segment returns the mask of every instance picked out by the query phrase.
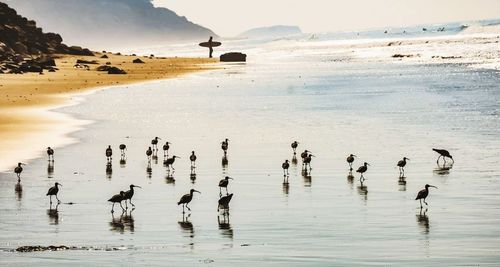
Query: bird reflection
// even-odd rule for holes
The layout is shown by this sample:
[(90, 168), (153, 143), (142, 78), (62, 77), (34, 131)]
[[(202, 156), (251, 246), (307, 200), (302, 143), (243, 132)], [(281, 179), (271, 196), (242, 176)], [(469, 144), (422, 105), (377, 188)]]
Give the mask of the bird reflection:
[(351, 190), (353, 187), (354, 177), (352, 173), (352, 171), (349, 171), (348, 175), (347, 176), (347, 180), (349, 184), (351, 186)]
[(399, 191), (406, 191), (406, 186), (407, 182), (406, 181), (406, 177), (402, 176), (399, 176), (398, 179)]
[(193, 225), (189, 220), (191, 214), (185, 215), (183, 212), (183, 216), (182, 221), (179, 221), (178, 223), (183, 232), (184, 232), (190, 235), (188, 236), (192, 238), (194, 237), (194, 230)]
[(106, 165), (106, 176), (108, 180), (109, 178), (109, 181), (112, 177), (112, 162), (110, 161), (108, 161)]
[(54, 161), (48, 161), (47, 171), (48, 175), (49, 180), (51, 178), (53, 178), (54, 168)]
[(436, 173), (438, 175), (447, 175), (449, 174), (451, 169), (452, 169), (453, 165), (452, 163), (448, 164), (447, 165), (444, 161), (443, 164), (439, 165), (441, 164), (437, 163), (437, 167), (438, 168), (434, 169), (434, 173)]
[(292, 158), (292, 161), (291, 161), (293, 165), (297, 165), (298, 161), (296, 155), (294, 154)]
[(119, 162), (120, 163), (120, 167), (123, 168), (126, 166), (126, 162), (127, 160), (125, 156), (126, 155), (122, 155)]
[(109, 223), (110, 227), (110, 230), (113, 231), (118, 232), (123, 234), (126, 231), (134, 232), (135, 228), (135, 222), (132, 213), (135, 209), (136, 208), (132, 208), (129, 213), (125, 210), (123, 210), (120, 216), (116, 216), (114, 215), (116, 214), (112, 213), (112, 219)]
[(151, 161), (148, 161), (147, 168), (146, 167), (147, 178), (151, 179), (152, 177), (152, 172)]
[(427, 207), (424, 211), (421, 207), (418, 215), (416, 215), (418, 225), (419, 225), (423, 234), (429, 234), (430, 228), (429, 219), (426, 213), (428, 211)]
[(359, 194), (366, 203), (367, 200), (368, 190), (367, 186), (363, 185), (363, 182), (361, 182), (361, 185), (357, 187), (357, 190)]
[(197, 173), (193, 172), (191, 173), (190, 174), (190, 179), (193, 185), (194, 183), (195, 185), (196, 178), (196, 174)]
[(19, 180), (18, 182), (15, 186), (15, 191), (17, 200), (20, 201), (22, 198), (23, 187), (22, 186)]
[(56, 204), (54, 209), (52, 208), (52, 204), (51, 202), (49, 209), (47, 210), (47, 214), (49, 217), (49, 221), (51, 225), (58, 225), (59, 223), (59, 217), (58, 208), (60, 204), (58, 203)]
[(311, 171), (306, 169), (304, 169), (301, 171), (302, 177), (303, 175), (304, 185), (306, 187), (311, 187), (312, 183), (312, 180)]
[(171, 171), (168, 169), (167, 168), (167, 173), (165, 177), (165, 182), (168, 184), (175, 184), (175, 179), (173, 175), (175, 172), (176, 171)]
[(158, 164), (158, 162), (157, 149), (155, 150), (153, 150), (152, 161), (153, 159), (154, 164)]
[(230, 224), (230, 217), (228, 212), (224, 211), (222, 214), (218, 214), (217, 218), (218, 222), (219, 228), (223, 237), (228, 237), (232, 239), (233, 237), (233, 230)]
[(283, 186), (283, 193), (286, 195), (290, 194), (289, 193), (289, 185), (288, 181), (287, 183), (284, 182), (282, 186)]
[(223, 168), (227, 168), (228, 162), (227, 154), (226, 156), (225, 154), (222, 158), (222, 166)]

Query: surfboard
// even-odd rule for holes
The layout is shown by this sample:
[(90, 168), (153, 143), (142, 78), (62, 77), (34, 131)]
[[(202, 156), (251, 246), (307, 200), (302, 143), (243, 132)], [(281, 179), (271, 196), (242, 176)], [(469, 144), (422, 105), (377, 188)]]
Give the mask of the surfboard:
[[(217, 47), (221, 45), (221, 42), (212, 41), (212, 47)], [(203, 42), (199, 43), (199, 46), (205, 47), (209, 47), (209, 42)]]

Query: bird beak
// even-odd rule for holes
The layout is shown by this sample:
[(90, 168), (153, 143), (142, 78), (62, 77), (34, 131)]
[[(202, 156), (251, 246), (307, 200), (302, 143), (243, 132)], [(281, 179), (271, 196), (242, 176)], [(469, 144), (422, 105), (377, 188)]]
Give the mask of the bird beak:
[(312, 157), (314, 157), (316, 156), (311, 154)]
[(141, 188), (142, 190), (142, 187), (134, 185), (134, 187)]
[(405, 159), (409, 160), (411, 159), (407, 158)]
[(227, 178), (230, 179), (235, 180), (233, 178), (229, 177)]
[(357, 156), (353, 154), (353, 157), (357, 157)]
[(28, 164), (22, 163), (20, 164), (22, 165), (26, 165)]
[(428, 186), (431, 187), (438, 189), (436, 186), (430, 185)]
[(201, 194), (202, 193), (196, 190), (193, 191)]
[(371, 166), (368, 162), (367, 165)]
[(62, 187), (62, 184), (58, 184), (58, 185)]
[(177, 156), (176, 156), (178, 158), (182, 158)]

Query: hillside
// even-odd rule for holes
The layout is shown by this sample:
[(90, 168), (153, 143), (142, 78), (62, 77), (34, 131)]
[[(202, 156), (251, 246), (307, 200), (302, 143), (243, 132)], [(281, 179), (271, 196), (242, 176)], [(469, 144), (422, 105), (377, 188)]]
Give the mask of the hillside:
[(217, 36), (212, 31), (189, 21), (184, 17), (179, 16), (174, 12), (166, 8), (155, 7), (150, 0), (17, 0), (6, 0), (10, 5), (21, 13), (37, 21), (44, 29), (60, 33), (68, 43), (85, 45), (96, 50), (107, 49), (111, 47), (158, 44), (165, 42), (184, 40), (204, 40), (211, 36)]
[(279, 38), (294, 35), (303, 34), (300, 28), (296, 26), (275, 25), (277, 26), (264, 27), (254, 28), (244, 32), (239, 35), (239, 37), (244, 38), (249, 38), (253, 39), (260, 38)]

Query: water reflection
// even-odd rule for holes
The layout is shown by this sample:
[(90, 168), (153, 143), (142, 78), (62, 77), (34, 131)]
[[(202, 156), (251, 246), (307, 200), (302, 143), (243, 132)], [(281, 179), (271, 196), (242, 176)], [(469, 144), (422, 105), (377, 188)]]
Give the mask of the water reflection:
[(54, 168), (54, 161), (48, 161), (47, 171), (48, 175), (49, 180), (51, 178), (53, 178)]
[(112, 177), (112, 162), (110, 161), (108, 161), (106, 165), (106, 176), (108, 180), (109, 178), (109, 181)]
[(289, 194), (289, 185), (288, 181), (286, 184), (285, 182), (282, 184), (283, 192), (286, 196), (287, 195)]
[(23, 190), (23, 189), (22, 185), (20, 181), (18, 181), (18, 182), (15, 186), (15, 192), (17, 200), (20, 201), (22, 200)]
[(132, 215), (132, 213), (135, 209), (136, 208), (132, 208), (129, 213), (125, 210), (123, 210), (119, 217), (114, 215), (116, 214), (112, 213), (111, 212), (112, 218), (112, 219), (109, 223), (110, 227), (110, 231), (118, 232), (123, 234), (126, 231), (134, 232), (135, 228), (135, 221)]
[(193, 238), (194, 236), (194, 229), (193, 225), (189, 220), (191, 214), (186, 215), (183, 213), (182, 221), (178, 221), (178, 223), (180, 227), (183, 232), (188, 234), (190, 238)]
[(367, 186), (363, 185), (363, 182), (361, 182), (361, 185), (357, 187), (358, 194), (360, 195), (365, 202), (365, 204), (366, 204), (368, 192), (368, 190)]
[(219, 228), (223, 237), (227, 237), (233, 239), (233, 230), (230, 224), (230, 217), (228, 212), (224, 211), (222, 214), (218, 214), (217, 218), (218, 222)]
[(399, 176), (398, 179), (399, 191), (406, 191), (406, 186), (407, 182), (406, 181), (406, 177), (402, 176)]
[(348, 175), (347, 176), (347, 180), (352, 190), (353, 187), (354, 177), (352, 173), (352, 171), (349, 171)]
[(152, 161), (148, 160), (148, 163), (146, 168), (147, 178), (150, 179), (152, 178), (152, 171), (151, 162)]
[(127, 160), (125, 155), (122, 155), (119, 162), (120, 163), (120, 167), (123, 168), (126, 166), (126, 162)]
[(293, 165), (297, 165), (298, 161), (296, 155), (294, 154), (292, 158), (292, 161), (291, 161)]
[(49, 223), (52, 225), (58, 225), (59, 223), (59, 217), (58, 208), (60, 204), (58, 203), (56, 204), (54, 209), (52, 208), (52, 204), (51, 202), (49, 209), (47, 210), (47, 214), (49, 217)]
[(152, 159), (154, 164), (157, 165), (158, 163), (157, 149), (155, 150), (153, 150), (153, 152)]
[(166, 184), (170, 184), (174, 185), (175, 183), (175, 179), (173, 175), (176, 172), (174, 171), (170, 171), (170, 169), (167, 169), (167, 174), (166, 172), (165, 180)]
[(306, 169), (303, 169), (301, 172), (303, 179), (305, 188), (306, 187), (311, 187), (312, 185), (312, 180), (311, 171)]
[(444, 163), (441, 166), (438, 162), (437, 165), (436, 169), (434, 169), (434, 173), (438, 175), (448, 175), (453, 166), (453, 163), (448, 164)]
[(421, 207), (418, 215), (416, 215), (417, 221), (422, 233), (425, 234), (429, 234), (430, 228), (429, 219), (426, 213), (428, 211), (427, 207), (424, 211)]
[(221, 161), (223, 169), (227, 168), (228, 164), (228, 159), (227, 155), (225, 155), (222, 157), (222, 161)]
[(196, 178), (196, 176), (197, 178), (196, 173), (192, 172), (190, 175), (190, 179), (192, 184), (195, 184)]

